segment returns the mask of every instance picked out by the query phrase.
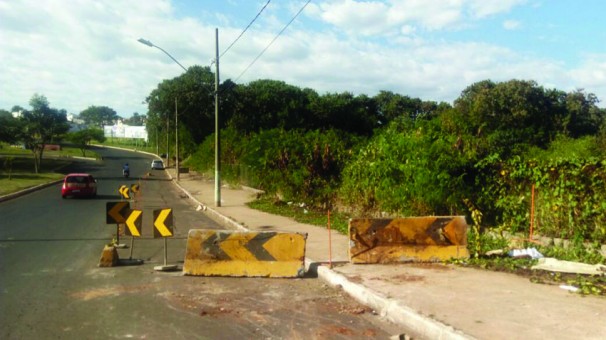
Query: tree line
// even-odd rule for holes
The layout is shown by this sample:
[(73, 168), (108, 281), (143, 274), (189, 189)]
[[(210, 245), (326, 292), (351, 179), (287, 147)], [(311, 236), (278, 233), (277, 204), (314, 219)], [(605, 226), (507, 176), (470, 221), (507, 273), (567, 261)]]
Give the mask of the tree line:
[(39, 173), (46, 145), (67, 141), (80, 148), (83, 156), (87, 147), (93, 140), (101, 142), (105, 140), (103, 129), (103, 125), (113, 125), (119, 120), (128, 125), (141, 126), (145, 124), (146, 115), (140, 115), (136, 112), (128, 119), (121, 118), (112, 108), (105, 106), (90, 106), (75, 116), (81, 123), (79, 128), (71, 132), (66, 110), (51, 107), (48, 99), (43, 95), (35, 93), (29, 101), (31, 109), (26, 109), (17, 105), (9, 111), (0, 109), (0, 142), (12, 144), (18, 143), (32, 152), (33, 158), (34, 172)]
[[(526, 231), (530, 221), (530, 199), (532, 188), (539, 192), (535, 217), (542, 220), (544, 233), (581, 239), (606, 240), (606, 185), (606, 163), (603, 158), (606, 142), (606, 110), (599, 107), (598, 97), (581, 89), (568, 92), (544, 87), (532, 80), (480, 81), (465, 88), (453, 104), (423, 100), (383, 90), (374, 96), (356, 95), (348, 92), (319, 94), (312, 89), (298, 87), (279, 81), (264, 79), (241, 85), (227, 80), (219, 88), (222, 176), (226, 180), (248, 184), (264, 190), (277, 201), (302, 201), (312, 208), (348, 210), (358, 215), (470, 215), (470, 208), (481, 212), (483, 226), (514, 232)], [(175, 111), (179, 116), (180, 155), (187, 157), (186, 164), (211, 176), (214, 166), (214, 75), (209, 68), (193, 67), (180, 76), (160, 83), (146, 99), (149, 107), (147, 129), (163, 136), (174, 133)]]
[[(581, 239), (606, 240), (606, 162), (604, 158), (606, 143), (606, 110), (598, 106), (599, 100), (595, 95), (581, 90), (567, 92), (544, 87), (531, 80), (482, 81), (469, 85), (452, 104), (418, 99), (384, 90), (374, 96), (356, 95), (349, 92), (319, 94), (313, 89), (296, 87), (281, 81), (262, 79), (245, 84), (236, 84), (228, 79), (219, 85), (222, 177), (226, 180), (251, 185), (264, 190), (277, 201), (302, 201), (310, 208), (346, 210), (359, 215), (469, 215), (473, 208), (483, 227), (497, 227), (510, 232), (525, 231), (530, 223), (529, 202), (533, 187), (538, 193), (536, 217), (542, 221), (544, 231), (555, 235)], [(214, 138), (215, 100), (214, 75), (208, 67), (194, 66), (180, 76), (162, 81), (147, 97), (148, 111), (144, 121), (152, 143), (174, 150), (175, 123), (178, 119), (179, 151), (188, 166), (212, 176), (214, 168)], [(101, 125), (115, 118), (113, 110), (101, 106), (79, 114), (94, 124)], [(0, 125), (0, 137), (13, 135), (10, 123)], [(35, 101), (32, 112), (38, 112), (44, 106)]]

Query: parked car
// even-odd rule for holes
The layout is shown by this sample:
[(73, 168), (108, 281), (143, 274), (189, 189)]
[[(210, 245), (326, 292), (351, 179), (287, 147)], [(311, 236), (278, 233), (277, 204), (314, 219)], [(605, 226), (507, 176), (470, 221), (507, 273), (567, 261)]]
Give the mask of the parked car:
[(73, 173), (65, 176), (61, 190), (61, 194), (62, 198), (66, 198), (67, 196), (78, 197), (92, 197), (96, 196), (97, 192), (97, 182), (92, 175), (85, 173)]
[(164, 169), (164, 165), (162, 160), (153, 160), (151, 164), (151, 169), (154, 170), (162, 170)]

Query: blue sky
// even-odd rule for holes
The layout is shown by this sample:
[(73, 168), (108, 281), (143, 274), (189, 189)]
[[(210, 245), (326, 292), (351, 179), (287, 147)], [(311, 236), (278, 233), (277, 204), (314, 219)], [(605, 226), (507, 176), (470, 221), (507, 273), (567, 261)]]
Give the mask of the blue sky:
[[(567, 91), (579, 89), (596, 94), (602, 107), (606, 107), (606, 0), (398, 0), (384, 1), (324, 0), (300, 1), (272, 0), (248, 30), (220, 60), (221, 80), (229, 78), (241, 84), (260, 79), (280, 80), (302, 88), (309, 87), (321, 93), (338, 92), (373, 95), (383, 90), (428, 100), (453, 102), (468, 85), (483, 80), (505, 81), (512, 79), (536, 80), (541, 86)], [(0, 0), (0, 108), (9, 110), (16, 104), (28, 108), (33, 93), (45, 95), (52, 106), (76, 114), (92, 105), (112, 107), (124, 118), (135, 112), (146, 114), (145, 98), (161, 81), (181, 75), (182, 69), (160, 51), (138, 43), (137, 38), (145, 38), (166, 50), (185, 66), (210, 65), (214, 56), (215, 28), (219, 29), (219, 48), (222, 53), (269, 1), (265, 0), (128, 0)], [(268, 49), (270, 43), (303, 6), (303, 12)], [(266, 47), (265, 52), (252, 66), (248, 67)]]

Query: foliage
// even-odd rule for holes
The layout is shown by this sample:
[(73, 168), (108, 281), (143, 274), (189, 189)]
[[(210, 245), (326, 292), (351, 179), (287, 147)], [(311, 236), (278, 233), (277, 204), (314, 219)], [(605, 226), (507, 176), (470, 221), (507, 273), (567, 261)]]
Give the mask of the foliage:
[[(274, 197), (264, 196), (254, 201), (247, 203), (249, 207), (269, 213), (288, 217), (292, 218), (298, 222), (328, 228), (328, 211), (316, 209), (310, 209), (306, 205), (301, 203), (285, 202), (280, 200), (276, 201)], [(342, 234), (347, 234), (350, 215), (344, 213), (330, 211), (330, 226), (331, 230), (336, 230)]]
[(527, 232), (530, 224), (531, 192), (534, 183), (536, 192), (535, 208), (536, 228), (542, 235), (572, 239), (606, 241), (606, 204), (603, 199), (606, 195), (606, 162), (595, 158), (583, 159), (551, 159), (541, 162), (534, 160), (524, 160), (519, 157), (506, 161), (496, 160), (485, 163), (481, 166), (482, 181), (485, 185), (479, 193), (480, 201), (486, 208), (485, 214), (492, 216), (494, 223), (511, 232)]
[[(181, 75), (172, 79), (162, 81), (150, 94), (146, 99), (148, 106), (148, 114), (146, 124), (148, 134), (159, 133), (162, 137), (174, 132), (175, 112), (179, 115), (178, 119), (179, 125), (186, 127), (194, 143), (200, 143), (214, 131), (214, 76), (209, 67), (193, 66)], [(159, 138), (160, 143), (165, 142)]]
[(23, 111), (21, 119), (23, 129), (17, 139), (21, 140), (25, 144), (26, 148), (33, 153), (34, 167), (34, 171), (38, 173), (42, 159), (45, 145), (53, 142), (68, 131), (69, 127), (67, 122), (65, 110), (58, 110), (50, 107), (48, 100), (43, 95), (34, 94), (30, 101), (32, 107), (32, 111)]
[(115, 121), (119, 120), (119, 117), (115, 110), (106, 106), (89, 106), (88, 108), (79, 113), (79, 117), (83, 120), (86, 125), (94, 126), (102, 129), (104, 125), (113, 125)]
[[(488, 240), (483, 235), (485, 228), (496, 227), (499, 232), (529, 233), (531, 189), (535, 186), (535, 226), (541, 234), (579, 239), (605, 239), (604, 173), (603, 155), (606, 144), (606, 110), (597, 107), (597, 97), (580, 90), (568, 93), (539, 86), (535, 81), (513, 80), (503, 82), (483, 81), (469, 85), (452, 106), (383, 91), (373, 97), (348, 93), (329, 93), (321, 95), (310, 89), (301, 89), (279, 81), (259, 80), (245, 85), (223, 84), (221, 94), (221, 176), (227, 180), (251, 185), (265, 190), (279, 201), (303, 202), (311, 207), (339, 207), (370, 215), (440, 215), (467, 214), (474, 220), (475, 253), (481, 254)], [(196, 88), (191, 81), (191, 68), (185, 75), (162, 83), (148, 100), (151, 112), (147, 127), (171, 137), (175, 97), (179, 103), (179, 119), (198, 111), (197, 122), (180, 125), (180, 134), (191, 139), (187, 146), (196, 152), (186, 161), (195, 168), (212, 174), (214, 167), (214, 146), (211, 86), (212, 72), (202, 68)]]
[(88, 129), (81, 130), (74, 132), (68, 133), (67, 138), (73, 143), (78, 146), (82, 153), (83, 158), (87, 156), (85, 151), (88, 145), (94, 140), (102, 143), (106, 140), (103, 130), (95, 128), (90, 128)]
[(286, 130), (303, 128), (307, 128), (311, 122), (308, 106), (309, 99), (306, 92), (295, 86), (289, 85), (281, 81), (267, 80), (256, 80), (244, 86), (238, 86), (234, 91), (235, 101), (234, 110), (229, 119), (228, 125), (241, 133), (246, 134), (257, 132), (263, 129), (281, 128)]
[(123, 123), (127, 125), (134, 126), (144, 126), (147, 118), (146, 115), (139, 115), (139, 113), (138, 112), (134, 112), (132, 116), (129, 118), (125, 119)]
[[(266, 130), (243, 137), (233, 127), (222, 131), (221, 165), (223, 178), (234, 181), (245, 178), (248, 185), (253, 185), (272, 194), (280, 196), (287, 200), (295, 199), (313, 206), (328, 208), (334, 203), (336, 189), (340, 183), (341, 169), (349, 158), (351, 147), (359, 140), (348, 134), (334, 130), (322, 131), (318, 130), (305, 132), (298, 130), (287, 131), (282, 129)], [(209, 137), (200, 146), (197, 152), (187, 161), (188, 165), (200, 171), (209, 172), (214, 168), (214, 139)]]
[(12, 178), (13, 166), (14, 157), (5, 157), (4, 159), (3, 166), (6, 173), (8, 173), (8, 178), (9, 182)]
[(352, 162), (348, 163), (344, 171), (340, 196), (344, 202), (355, 207), (361, 213), (386, 212), (410, 216), (434, 214), (453, 214), (463, 209), (463, 200), (466, 189), (464, 179), (466, 162), (465, 157), (452, 145), (456, 145), (456, 136), (444, 135), (441, 131), (440, 121), (413, 120), (403, 117), (394, 121), (374, 136), (369, 143), (356, 153)]
[(11, 113), (7, 111), (0, 110), (0, 142), (14, 143), (18, 141), (19, 135), (22, 130), (22, 122), (18, 119), (13, 117)]
[(64, 174), (57, 173), (61, 168), (65, 167), (72, 162), (68, 159), (64, 158), (60, 159), (48, 159), (42, 166), (39, 173), (32, 173), (31, 168), (31, 157), (16, 157), (11, 156), (6, 158), (0, 155), (0, 163), (4, 164), (7, 158), (13, 158), (10, 167), (10, 176), (8, 172), (0, 176), (0, 196), (22, 190), (27, 188), (46, 183), (63, 178)]
[(561, 260), (594, 264), (606, 264), (606, 258), (600, 254), (599, 244), (588, 245), (581, 242), (577, 242), (567, 247), (554, 245), (548, 246), (538, 246), (538, 251), (546, 257), (552, 257)]
[(508, 159), (511, 155), (520, 154), (529, 146), (545, 147), (559, 134), (577, 137), (595, 133), (604, 120), (604, 111), (594, 106), (597, 102), (594, 95), (577, 91), (570, 94), (555, 90), (546, 90), (533, 81), (512, 80), (498, 84), (487, 80), (470, 85), (455, 102), (455, 109), (453, 113), (465, 133), (475, 139), (476, 149), (480, 150), (480, 156), (491, 154), (498, 154)]

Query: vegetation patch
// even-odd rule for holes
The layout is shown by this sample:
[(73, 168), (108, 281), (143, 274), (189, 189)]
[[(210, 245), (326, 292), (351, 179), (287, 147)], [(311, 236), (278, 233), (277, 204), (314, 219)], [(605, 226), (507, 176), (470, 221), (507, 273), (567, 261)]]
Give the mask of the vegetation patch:
[[(247, 203), (249, 207), (272, 214), (293, 218), (297, 222), (328, 228), (328, 211), (323, 211), (312, 209), (301, 203), (287, 202), (276, 200), (270, 197), (266, 196), (257, 200)], [(330, 212), (330, 228), (344, 234), (348, 234), (348, 223), (350, 216), (346, 214), (338, 212)]]

